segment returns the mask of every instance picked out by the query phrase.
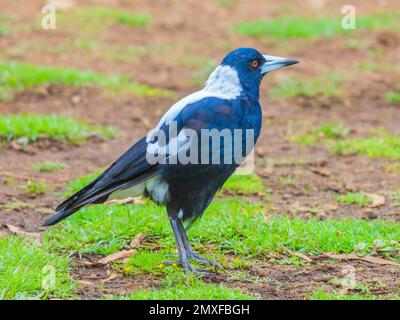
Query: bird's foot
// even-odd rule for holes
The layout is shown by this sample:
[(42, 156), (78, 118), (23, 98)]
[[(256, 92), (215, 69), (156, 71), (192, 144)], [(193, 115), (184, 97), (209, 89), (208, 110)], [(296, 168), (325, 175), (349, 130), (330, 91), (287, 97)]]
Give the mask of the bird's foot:
[(163, 261), (164, 265), (169, 266), (174, 265), (178, 265), (182, 266), (185, 272), (186, 273), (190, 272), (196, 275), (206, 276), (211, 274), (213, 273), (208, 270), (204, 269), (200, 269), (195, 267), (191, 264), (187, 258), (186, 258), (182, 260), (173, 260)]
[(188, 258), (193, 260), (199, 263), (206, 264), (211, 266), (215, 268), (221, 268), (221, 266), (216, 262), (208, 259), (199, 255), (191, 250), (187, 252), (187, 254)]

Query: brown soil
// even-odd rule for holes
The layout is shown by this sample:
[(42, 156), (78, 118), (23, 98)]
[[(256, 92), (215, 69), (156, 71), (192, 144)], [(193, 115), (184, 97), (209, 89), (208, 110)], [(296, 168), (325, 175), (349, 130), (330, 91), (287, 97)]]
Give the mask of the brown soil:
[[(331, 40), (320, 40), (289, 43), (290, 49), (280, 49), (276, 43), (238, 36), (229, 31), (233, 23), (244, 20), (253, 20), (277, 16), (286, 7), (273, 1), (235, 1), (236, 5), (229, 9), (218, 6), (217, 1), (182, 1), (162, 0), (146, 1), (104, 0), (100, 3), (151, 13), (154, 21), (152, 26), (145, 30), (116, 26), (96, 35), (96, 39), (104, 44), (146, 46), (160, 44), (168, 49), (151, 51), (141, 58), (123, 62), (109, 61), (89, 53), (53, 52), (50, 47), (72, 40), (76, 35), (73, 28), (61, 28), (51, 31), (22, 27), (28, 24), (32, 25), (40, 11), (41, 2), (12, 1), (0, 0), (2, 14), (12, 17), (15, 28), (11, 37), (0, 37), (0, 47), (7, 49), (0, 53), (1, 60), (18, 59), (44, 65), (58, 66), (62, 65), (108, 73), (124, 73), (143, 83), (176, 91), (172, 98), (150, 98), (114, 95), (92, 88), (69, 88), (54, 86), (17, 94), (12, 102), (0, 102), (0, 114), (24, 112), (65, 114), (91, 123), (112, 125), (122, 133), (117, 139), (109, 141), (93, 138), (85, 144), (77, 145), (40, 141), (24, 149), (15, 144), (0, 148), (0, 182), (5, 182), (7, 177), (14, 177), (15, 184), (1, 184), (0, 201), (0, 222), (17, 225), (29, 231), (36, 231), (60, 199), (54, 192), (65, 190), (66, 181), (90, 173), (97, 168), (107, 166), (134, 142), (146, 133), (177, 98), (186, 95), (198, 87), (189, 84), (193, 73), (199, 67), (190, 67), (178, 62), (180, 58), (187, 56), (220, 60), (230, 48), (249, 46), (255, 47), (262, 52), (299, 58), (302, 64), (270, 76), (262, 86), (261, 104), (264, 108), (264, 128), (256, 150), (256, 170), (263, 178), (270, 195), (267, 214), (287, 213), (307, 217), (315, 215), (322, 219), (348, 217), (395, 219), (400, 219), (400, 205), (387, 197), (386, 205), (376, 208), (362, 208), (335, 204), (336, 196), (350, 190), (374, 193), (390, 192), (400, 187), (400, 165), (386, 160), (355, 156), (342, 157), (334, 156), (321, 144), (311, 147), (302, 147), (288, 140), (288, 136), (330, 121), (340, 122), (351, 128), (351, 137), (366, 137), (371, 130), (384, 129), (393, 134), (400, 135), (400, 107), (388, 105), (383, 99), (384, 91), (399, 88), (399, 69), (377, 71), (366, 73), (353, 68), (354, 63), (375, 59), (383, 63), (399, 65), (399, 34), (388, 30), (358, 35), (356, 39), (368, 42), (368, 48), (380, 52), (379, 56), (370, 58), (365, 47), (351, 48), (345, 45), (347, 37), (337, 37)], [(230, 286), (239, 287), (268, 299), (289, 298), (303, 298), (318, 288), (335, 287), (328, 281), (339, 276), (344, 264), (320, 263), (296, 267), (257, 261), (250, 269), (251, 274), (267, 279), (266, 283), (257, 284), (227, 280), (226, 275), (221, 275), (223, 282)], [(267, 91), (278, 79), (293, 75), (307, 77), (333, 71), (341, 71), (346, 77), (342, 94), (337, 97), (303, 97), (273, 101)], [(78, 293), (83, 298), (95, 298), (104, 293), (117, 294), (151, 286), (155, 279), (149, 276), (131, 277), (119, 276), (103, 283), (100, 278), (108, 277), (106, 268), (93, 269), (83, 268), (77, 260), (73, 275), (83, 281)], [(376, 293), (385, 296), (388, 292), (399, 292), (398, 270), (388, 266), (373, 266), (366, 263), (352, 263), (363, 282), (376, 287)], [(336, 14), (346, 2), (336, 0), (317, 8), (313, 4), (285, 1), (303, 15)], [(352, 1), (360, 15), (383, 10), (400, 10), (399, 1), (370, 2)], [(32, 199), (22, 189), (28, 179), (45, 181), (53, 186), (53, 191)], [(39, 173), (33, 170), (32, 164), (43, 161), (59, 161), (68, 164), (66, 169), (50, 173)], [(33, 204), (34, 208), (21, 209), (8, 212), (1, 207), (14, 199)], [(287, 187), (279, 182), (281, 177), (291, 177), (297, 182)], [(9, 50), (35, 43), (39, 49)], [(79, 1), (79, 6), (96, 1)]]

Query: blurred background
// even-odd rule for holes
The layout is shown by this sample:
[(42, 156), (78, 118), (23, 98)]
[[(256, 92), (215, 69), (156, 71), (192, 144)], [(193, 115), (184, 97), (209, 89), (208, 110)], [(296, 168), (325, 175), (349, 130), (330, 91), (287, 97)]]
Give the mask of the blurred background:
[(261, 204), (266, 216), (285, 214), (294, 217), (325, 219), (360, 218), (367, 220), (399, 220), (400, 213), (400, 2), (396, 0), (363, 1), (319, 0), (292, 1), (188, 0), (118, 0), (91, 1), (87, 0), (17, 1), (0, 0), (0, 188), (0, 222), (16, 225), (31, 231), (36, 230), (69, 188), (68, 181), (91, 174), (108, 165), (121, 153), (156, 124), (161, 115), (179, 98), (202, 87), (209, 74), (228, 52), (238, 47), (253, 47), (265, 54), (295, 58), (301, 61), (299, 65), (269, 74), (262, 84), (263, 132), (256, 149), (255, 179), (261, 180), (261, 189), (254, 193), (241, 192)]

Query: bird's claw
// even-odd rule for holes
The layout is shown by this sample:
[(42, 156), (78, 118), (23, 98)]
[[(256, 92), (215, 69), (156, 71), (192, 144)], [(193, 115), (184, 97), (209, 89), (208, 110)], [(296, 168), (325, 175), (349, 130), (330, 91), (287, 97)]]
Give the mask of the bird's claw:
[(166, 266), (177, 265), (181, 265), (182, 263), (181, 261), (177, 260), (166, 260), (168, 261), (163, 261), (163, 264)]
[(182, 261), (182, 265), (185, 272), (186, 273), (190, 272), (196, 275), (207, 276), (207, 275), (211, 275), (211, 273), (209, 270), (203, 269), (199, 269), (194, 267), (188, 260), (189, 259), (185, 259)]
[(191, 251), (187, 253), (189, 259), (193, 259), (195, 261), (200, 263), (209, 265), (215, 268), (221, 268), (220, 264), (216, 263), (218, 262), (213, 261), (201, 256), (196, 253), (192, 251)]
[[(205, 276), (210, 275), (213, 273), (211, 271), (204, 269), (195, 268), (189, 261), (187, 258), (186, 259), (180, 260), (168, 260), (163, 262), (165, 266), (177, 265), (175, 266), (179, 265), (183, 267), (185, 273), (191, 272), (192, 273), (196, 275), (200, 275)], [(211, 265), (208, 260), (204, 258), (202, 258), (208, 261), (208, 262), (200, 261), (195, 258), (191, 257), (196, 261), (206, 263)]]
[[(221, 265), (214, 261), (201, 256), (191, 250), (187, 252), (187, 258), (195, 261), (199, 263), (208, 265), (214, 267), (212, 268), (221, 269)], [(182, 262), (179, 260), (168, 260), (164, 262), (164, 265), (168, 266), (173, 265), (182, 265)], [(173, 254), (169, 254), (165, 256), (168, 257), (176, 257), (178, 256)]]

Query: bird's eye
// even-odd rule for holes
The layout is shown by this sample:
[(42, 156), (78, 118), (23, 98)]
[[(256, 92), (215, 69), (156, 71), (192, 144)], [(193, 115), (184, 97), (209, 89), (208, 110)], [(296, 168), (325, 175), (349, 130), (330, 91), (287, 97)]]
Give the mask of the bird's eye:
[(251, 63), (251, 67), (254, 69), (258, 68), (259, 64), (259, 61), (257, 60), (253, 60)]

